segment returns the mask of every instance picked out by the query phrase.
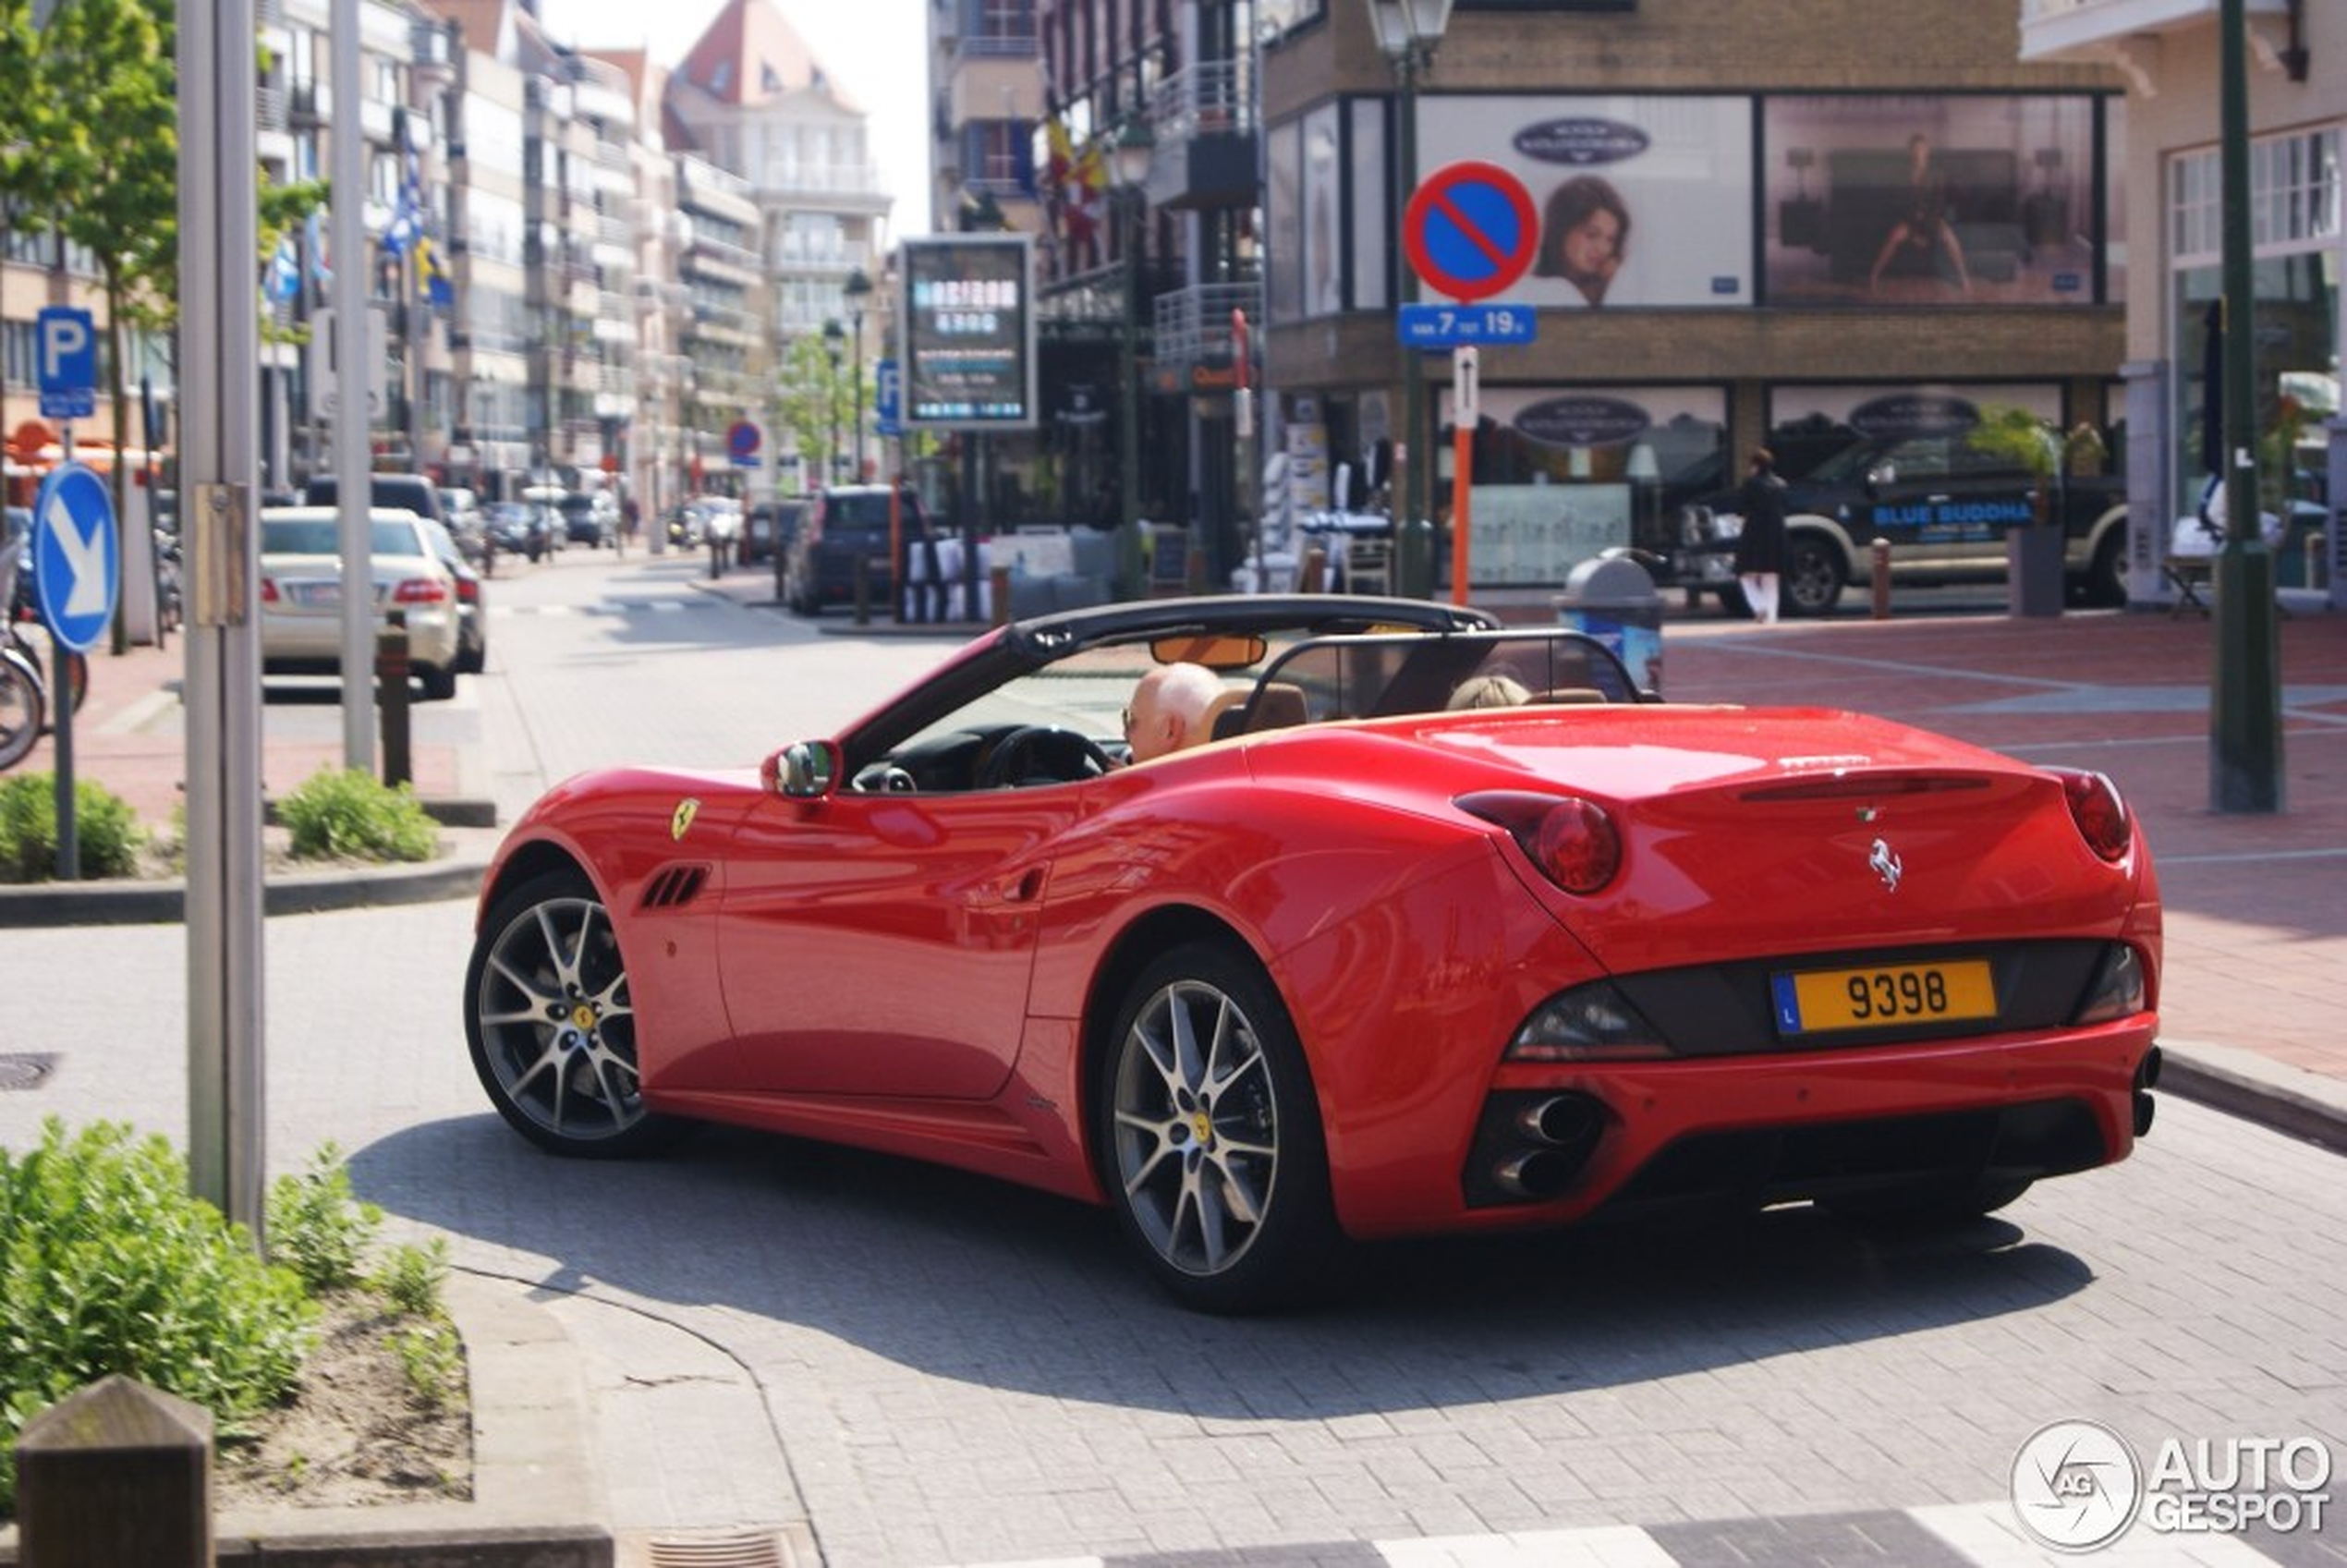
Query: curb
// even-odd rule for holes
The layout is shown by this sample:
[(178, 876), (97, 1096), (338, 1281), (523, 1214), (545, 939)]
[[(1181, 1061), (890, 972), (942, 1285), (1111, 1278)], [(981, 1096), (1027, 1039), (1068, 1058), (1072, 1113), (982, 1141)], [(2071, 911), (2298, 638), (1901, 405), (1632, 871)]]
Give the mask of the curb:
[[(312, 1510), (268, 1509), (215, 1510), (212, 1531), (217, 1561), (313, 1568), (359, 1568), (361, 1564), (462, 1563), (468, 1568), (614, 1568), (616, 1548), (600, 1501), (604, 1492), (588, 1453), (586, 1393), (568, 1335), (553, 1313), (533, 1302), (519, 1282), (458, 1271), (448, 1276), (444, 1301), (466, 1344), (472, 1402), (474, 1500)], [(14, 1568), (19, 1560), (14, 1525), (0, 1530), (0, 1568)]]
[(2338, 1154), (2347, 1154), (2347, 1085), (2237, 1049), (2198, 1042), (2159, 1040), (2163, 1061), (2157, 1088)]
[[(477, 897), (494, 845), (492, 835), (467, 829), (440, 858), (424, 864), (347, 867), (276, 875), (263, 882), (263, 914), (270, 917)], [(180, 923), (186, 916), (186, 881), (182, 878), (151, 881), (119, 881), (0, 886), (0, 929), (86, 925)]]

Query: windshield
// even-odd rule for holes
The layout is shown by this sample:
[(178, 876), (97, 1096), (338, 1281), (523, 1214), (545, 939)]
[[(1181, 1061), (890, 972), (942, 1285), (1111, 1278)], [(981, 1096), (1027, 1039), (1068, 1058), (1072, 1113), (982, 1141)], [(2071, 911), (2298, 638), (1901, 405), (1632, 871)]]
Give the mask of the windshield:
[[(263, 519), (261, 544), (262, 553), (339, 556), (341, 550), (338, 521), (332, 518)], [(379, 556), (413, 556), (426, 553), (420, 544), (415, 524), (402, 521), (376, 520), (371, 524), (371, 553)]]
[[(1254, 664), (1216, 672), (1225, 697), (1213, 710), (1211, 740), (1319, 722), (1439, 712), (1465, 707), (1635, 702), (1640, 699), (1619, 660), (1595, 639), (1569, 631), (1447, 635), (1271, 636)], [(1149, 641), (1088, 647), (993, 687), (919, 730), (858, 772), (856, 789), (961, 790), (972, 787), (979, 760), (1013, 731), (1039, 725), (1083, 736), (1113, 759), (1125, 756), (1123, 719), (1138, 681), (1159, 662)]]

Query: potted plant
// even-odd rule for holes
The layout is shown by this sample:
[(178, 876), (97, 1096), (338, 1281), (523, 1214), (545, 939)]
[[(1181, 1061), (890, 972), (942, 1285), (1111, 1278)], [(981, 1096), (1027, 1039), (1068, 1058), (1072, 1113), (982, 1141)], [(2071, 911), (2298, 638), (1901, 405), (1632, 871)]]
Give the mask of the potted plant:
[(2017, 406), (1989, 405), (1967, 437), (1974, 449), (2005, 458), (2030, 476), (2032, 527), (2007, 533), (2008, 564), (2015, 612), (2026, 615), (2059, 615), (2063, 590), (2063, 548), (2067, 514), (2067, 477), (2079, 463), (2099, 462), (2107, 448), (2096, 427), (2083, 420), (2065, 433), (2057, 423)]

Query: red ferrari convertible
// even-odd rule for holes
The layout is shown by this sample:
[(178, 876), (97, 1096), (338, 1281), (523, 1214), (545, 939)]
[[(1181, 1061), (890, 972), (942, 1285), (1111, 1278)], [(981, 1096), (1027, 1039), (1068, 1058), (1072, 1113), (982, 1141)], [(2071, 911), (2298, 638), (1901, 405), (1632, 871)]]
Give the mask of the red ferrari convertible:
[[(1182, 1302), (1212, 1311), (1255, 1310), (1309, 1294), (1345, 1239), (1539, 1226), (1691, 1204), (1814, 1202), (1875, 1220), (1941, 1220), (1987, 1212), (2046, 1177), (2120, 1161), (2151, 1122), (2162, 918), (2150, 853), (2112, 784), (1851, 712), (1666, 704), (1636, 688), (1604, 646), (1566, 630), (1504, 630), (1478, 612), (1412, 601), (1277, 597), (1157, 601), (1048, 615), (992, 630), (836, 737), (796, 742), (738, 773), (622, 768), (562, 784), (517, 822), (486, 880), (464, 998), (471, 1054), (489, 1098), (524, 1136), (565, 1155), (641, 1153), (697, 1119), (731, 1122), (932, 1160), (1109, 1205), (1149, 1270)], [(1172, 661), (1204, 665), (1222, 683), (1204, 744), (1127, 766), (1119, 721), (1142, 674)], [(1516, 705), (1461, 707), (1468, 690)]]

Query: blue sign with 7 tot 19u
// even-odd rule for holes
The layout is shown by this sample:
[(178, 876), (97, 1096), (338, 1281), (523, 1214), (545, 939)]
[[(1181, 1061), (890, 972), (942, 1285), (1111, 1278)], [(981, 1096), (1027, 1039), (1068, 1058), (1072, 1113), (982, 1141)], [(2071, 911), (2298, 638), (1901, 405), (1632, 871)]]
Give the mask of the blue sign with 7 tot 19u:
[(1529, 307), (1502, 303), (1474, 304), (1403, 304), (1396, 316), (1399, 340), (1404, 346), (1435, 349), (1490, 344), (1523, 344), (1537, 340), (1537, 312)]

